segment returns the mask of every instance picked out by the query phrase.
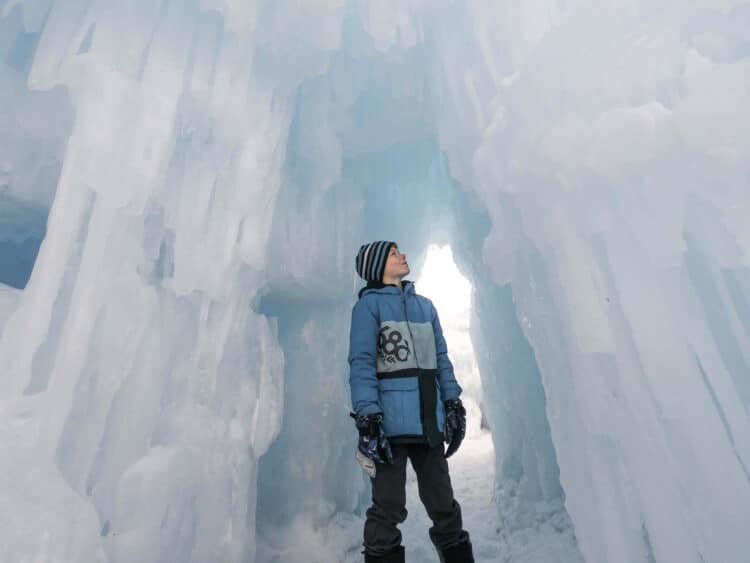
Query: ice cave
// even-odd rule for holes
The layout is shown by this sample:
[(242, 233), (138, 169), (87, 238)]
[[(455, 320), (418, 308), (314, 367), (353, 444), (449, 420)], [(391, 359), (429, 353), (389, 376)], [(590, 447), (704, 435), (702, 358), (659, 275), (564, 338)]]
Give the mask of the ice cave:
[[(742, 0), (296, 0), (0, 0), (0, 563), (353, 563), (361, 560), (362, 527), (370, 483), (354, 459), (357, 437), (350, 416), (347, 351), (350, 314), (362, 282), (354, 271), (354, 254), (368, 240), (394, 240), (409, 255), (417, 292), (461, 298), (447, 344), (470, 407), (466, 447), (448, 461), (479, 563), (744, 563), (750, 549), (750, 8)], [(409, 563), (437, 562), (410, 475), (404, 543)]]

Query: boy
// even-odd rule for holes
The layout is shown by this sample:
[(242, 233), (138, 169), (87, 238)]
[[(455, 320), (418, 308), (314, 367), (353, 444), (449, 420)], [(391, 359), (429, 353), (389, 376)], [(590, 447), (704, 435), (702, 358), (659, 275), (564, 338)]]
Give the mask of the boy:
[[(403, 279), (410, 271), (406, 258), (393, 241), (376, 241), (361, 246), (355, 260), (357, 273), (369, 283), (359, 291), (359, 298), (352, 311), (349, 354), (351, 398), (359, 437), (357, 457), (371, 477), (373, 505), (368, 509), (364, 530), (365, 563), (404, 563), (405, 557), (401, 534), (397, 527), (407, 516), (405, 490), (407, 456), (411, 462), (417, 476), (420, 498), (433, 522), (429, 535), (443, 563), (474, 563), (468, 531), (463, 530), (460, 506), (454, 498), (446, 459), (457, 450), (465, 434), (465, 412), (459, 397), (462, 390), (455, 378), (436, 310), (430, 300), (415, 293), (413, 282)], [(444, 454), (443, 439), (449, 444)]]

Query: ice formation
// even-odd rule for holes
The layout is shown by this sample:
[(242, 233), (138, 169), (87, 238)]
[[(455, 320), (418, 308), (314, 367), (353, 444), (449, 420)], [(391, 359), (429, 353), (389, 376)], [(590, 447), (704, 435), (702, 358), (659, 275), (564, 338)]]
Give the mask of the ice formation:
[(428, 243), (450, 244), (457, 264), (473, 287), (472, 333), (496, 455), (496, 503), (502, 525), (501, 554), (543, 544), (537, 560), (596, 563), (740, 563), (750, 550), (750, 196), (750, 4), (736, 0), (673, 2), (570, 0), (489, 1), (359, 0), (251, 1), (201, 0), (0, 0), (0, 373), (0, 560), (16, 562), (247, 562), (264, 555), (277, 563), (297, 562), (299, 553), (328, 562), (341, 555), (325, 540), (310, 552), (302, 529), (328, 539), (366, 506), (368, 489), (353, 459), (346, 358), (349, 312), (358, 288), (352, 261), (359, 243), (376, 238), (397, 240), (418, 273)]

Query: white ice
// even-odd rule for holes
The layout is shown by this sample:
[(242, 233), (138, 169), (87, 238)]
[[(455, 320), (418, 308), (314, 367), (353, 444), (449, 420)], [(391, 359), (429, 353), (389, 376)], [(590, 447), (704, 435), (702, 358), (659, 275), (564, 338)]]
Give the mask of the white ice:
[[(430, 244), (450, 245), (456, 266), (472, 286), (469, 333), (481, 385), (468, 388), (485, 420), (453, 463), (481, 560), (578, 563), (741, 563), (750, 549), (750, 249), (750, 6), (739, 0), (653, 3), (642, 0), (423, 1), (343, 0), (288, 1), (0, 0), (0, 410), (0, 562), (298, 562), (300, 550), (329, 563), (356, 549), (369, 490), (354, 458), (346, 359), (350, 312), (360, 285), (353, 268), (357, 247), (368, 239), (396, 240), (420, 273)], [(427, 524), (417, 508), (406, 526), (414, 552), (435, 560), (421, 532)], [(478, 475), (491, 443), (493, 470)]]

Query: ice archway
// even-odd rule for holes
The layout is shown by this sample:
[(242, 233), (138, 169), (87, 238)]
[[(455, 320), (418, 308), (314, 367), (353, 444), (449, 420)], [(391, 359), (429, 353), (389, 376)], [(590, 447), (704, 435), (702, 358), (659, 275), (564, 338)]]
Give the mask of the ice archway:
[(348, 313), (357, 287), (352, 260), (359, 242), (374, 238), (408, 239), (411, 248), (450, 243), (459, 268), (475, 288), (474, 335), (497, 452), (498, 506), (506, 530), (528, 536), (557, 533), (568, 557), (598, 563), (740, 561), (749, 548), (745, 525), (750, 504), (750, 249), (748, 176), (750, 61), (746, 36), (750, 12), (743, 2), (652, 3), (537, 0), (523, 4), (474, 2), (296, 2), (5, 0), (1, 20), (3, 120), (24, 125), (3, 128), (2, 197), (49, 207), (46, 234), (26, 289), (0, 291), (0, 488), (4, 555), (15, 561), (245, 561), (254, 559), (257, 527), (295, 525), (293, 516), (326, 523), (357, 512), (365, 488), (349, 461), (345, 352)]

